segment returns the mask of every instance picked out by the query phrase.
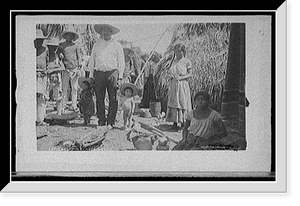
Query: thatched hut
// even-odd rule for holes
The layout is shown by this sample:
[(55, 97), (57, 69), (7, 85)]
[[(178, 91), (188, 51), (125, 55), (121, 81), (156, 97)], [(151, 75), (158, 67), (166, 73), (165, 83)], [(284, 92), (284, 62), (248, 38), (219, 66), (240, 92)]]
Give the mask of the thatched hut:
[(212, 107), (220, 112), (221, 108), (221, 104), (224, 86), (228, 55), (229, 41), (231, 24), (227, 23), (184, 23), (182, 24), (178, 24), (173, 27), (173, 36), (169, 48), (164, 57), (164, 59), (158, 66), (158, 71), (155, 76), (155, 83), (156, 87), (155, 89), (157, 98), (162, 102), (162, 110), (165, 111), (167, 107), (168, 91), (170, 80), (168, 73), (171, 64), (174, 58), (170, 50), (176, 43), (182, 43), (186, 48), (186, 57), (192, 61), (192, 71), (193, 77), (188, 80), (190, 85), (192, 98), (196, 92), (200, 90), (204, 90), (208, 91), (212, 98)]

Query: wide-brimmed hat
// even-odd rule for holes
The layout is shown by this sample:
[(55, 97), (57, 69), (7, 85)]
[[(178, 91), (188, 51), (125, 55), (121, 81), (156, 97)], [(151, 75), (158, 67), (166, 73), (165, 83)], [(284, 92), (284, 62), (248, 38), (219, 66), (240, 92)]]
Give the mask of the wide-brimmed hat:
[(62, 37), (65, 38), (65, 35), (70, 33), (73, 34), (73, 40), (75, 40), (79, 38), (79, 37), (78, 33), (74, 30), (73, 29), (69, 29), (67, 30), (62, 33)]
[(93, 26), (95, 27), (94, 28), (97, 33), (101, 34), (101, 30), (104, 28), (108, 28), (111, 29), (111, 35), (113, 35), (121, 31), (117, 28), (108, 24), (97, 24)]
[(126, 94), (124, 92), (126, 88), (131, 88), (133, 91), (132, 97), (133, 95), (133, 97), (137, 95), (138, 94), (138, 90), (137, 86), (131, 83), (125, 83), (121, 85), (120, 90), (121, 94), (124, 95)]
[(36, 29), (36, 39), (47, 39), (47, 37), (45, 37), (41, 29)]
[(55, 46), (59, 46), (59, 40), (56, 38), (53, 38), (49, 39), (49, 41), (45, 44), (48, 45)]
[(83, 88), (83, 82), (86, 81), (90, 84), (91, 88), (93, 84), (93, 80), (91, 78), (79, 77), (78, 79), (78, 83), (81, 88)]

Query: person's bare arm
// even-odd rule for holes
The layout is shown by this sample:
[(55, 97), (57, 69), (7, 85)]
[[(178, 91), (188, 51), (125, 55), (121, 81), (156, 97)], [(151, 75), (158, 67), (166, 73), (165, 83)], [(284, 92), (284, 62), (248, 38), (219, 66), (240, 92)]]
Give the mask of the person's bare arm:
[(188, 60), (186, 63), (187, 70), (187, 74), (182, 76), (179, 76), (178, 80), (180, 81), (185, 80), (186, 80), (192, 77), (191, 68), (192, 70), (192, 65), (191, 61)]
[(94, 75), (95, 60), (95, 50), (96, 44), (94, 44), (93, 47), (92, 51), (91, 56), (89, 59), (88, 64), (87, 66), (89, 71), (90, 71), (89, 78), (93, 78), (94, 77), (93, 73)]
[(188, 75), (179, 76), (176, 78), (180, 81), (185, 80), (191, 78), (192, 76), (192, 74), (190, 73), (186, 74)]
[(210, 138), (212, 138), (219, 139), (228, 135), (228, 132), (222, 120), (223, 119), (219, 119), (216, 124), (218, 128), (218, 131), (213, 134)]
[(190, 125), (191, 121), (190, 120), (186, 120), (184, 124), (184, 128), (182, 132), (183, 141), (184, 139), (185, 141), (187, 137), (189, 132), (188, 133), (188, 128)]
[(131, 112), (133, 115), (135, 108), (135, 103), (133, 99), (131, 102), (131, 106), (132, 110), (131, 108)]

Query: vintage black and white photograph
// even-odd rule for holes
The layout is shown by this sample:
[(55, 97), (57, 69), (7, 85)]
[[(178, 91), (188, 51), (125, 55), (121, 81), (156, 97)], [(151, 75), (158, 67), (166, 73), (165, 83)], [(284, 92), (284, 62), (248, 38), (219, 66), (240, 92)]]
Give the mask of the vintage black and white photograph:
[(166, 23), (108, 24), (104, 22), (79, 24), (62, 23), (58, 24), (44, 23), (36, 24), (36, 35), (32, 47), (36, 54), (36, 142), (38, 151), (126, 151), (153, 150), (157, 151), (198, 150), (247, 150), (247, 138), (245, 132), (245, 110), (251, 105), (245, 92), (245, 31), (246, 23), (222, 22), (202, 22), (199, 18), (199, 22)]
[[(262, 181), (275, 182), (276, 173), (276, 187), (272, 187), (271, 191), (280, 191), (284, 186), (284, 167), (280, 167), (285, 156), (280, 147), (285, 145), (285, 139), (275, 135), (278, 131), (274, 131), (275, 119), (274, 95), (275, 73), (278, 80), (285, 75), (284, 64), (277, 67), (276, 52), (281, 52), (281, 58), (285, 50), (278, 50), (275, 44), (279, 38), (284, 39), (283, 30), (276, 30), (284, 27), (272, 12), (224, 13), (213, 12), (175, 13), (119, 13), (93, 12), (53, 13), (19, 15), (15, 16), (15, 62), (16, 88), (15, 92), (16, 108), (15, 162), (13, 170), (13, 180), (51, 180), (100, 181), (102, 186), (97, 188), (82, 184), (79, 189), (91, 191), (190, 191), (245, 191), (249, 189), (248, 182), (228, 183), (217, 186), (208, 181)], [(141, 181), (164, 181), (172, 183), (161, 187), (150, 187), (147, 183), (131, 184), (125, 180)], [(258, 191), (269, 191), (271, 184), (264, 184)], [(121, 181), (118, 187), (110, 181)], [(184, 181), (201, 182), (193, 185)], [(70, 191), (79, 190), (74, 185)], [(57, 191), (67, 190), (60, 186)]]
[[(210, 156), (226, 158), (239, 158), (230, 166), (236, 169), (242, 167), (252, 171), (261, 166), (263, 171), (271, 166), (271, 112), (271, 73), (271, 16), (266, 15), (245, 17), (236, 15), (231, 17), (203, 15), (187, 16), (137, 16), (133, 15), (121, 16), (55, 16), (20, 17), (17, 26), (17, 114), (17, 156), (21, 158), (17, 167), (27, 169), (26, 159), (39, 162), (49, 169), (48, 158), (65, 166), (68, 171), (95, 169), (96, 156), (108, 164), (113, 164), (114, 172), (120, 163), (128, 170), (194, 170), (191, 168), (209, 167), (204, 171), (219, 171), (227, 161), (210, 164)], [(87, 158), (94, 155), (95, 159), (82, 161), (88, 168), (73, 161), (74, 154), (78, 158)], [(149, 160), (158, 163), (164, 161), (158, 168), (145, 163)], [(184, 154), (190, 155), (190, 161), (183, 162)], [(260, 157), (256, 163), (250, 153)], [(139, 158), (139, 164), (128, 159)], [(240, 164), (241, 161), (250, 161), (252, 164)], [(33, 158), (28, 157), (32, 152), (36, 154)], [(48, 171), (40, 166), (39, 170)], [(194, 164), (198, 160), (202, 164)], [(256, 130), (262, 134), (255, 134)]]

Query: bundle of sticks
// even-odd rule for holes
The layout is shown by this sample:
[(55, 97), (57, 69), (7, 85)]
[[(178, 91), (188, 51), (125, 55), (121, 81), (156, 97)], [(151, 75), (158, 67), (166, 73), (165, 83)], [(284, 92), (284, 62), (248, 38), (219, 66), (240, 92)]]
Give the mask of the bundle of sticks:
[(159, 130), (159, 129), (147, 124), (143, 123), (144, 122), (139, 122), (139, 123), (143, 129), (145, 129), (157, 135), (157, 136), (162, 138), (163, 137), (167, 139), (167, 140), (176, 143), (174, 144), (178, 144), (178, 141), (175, 140), (166, 135), (163, 131)]

